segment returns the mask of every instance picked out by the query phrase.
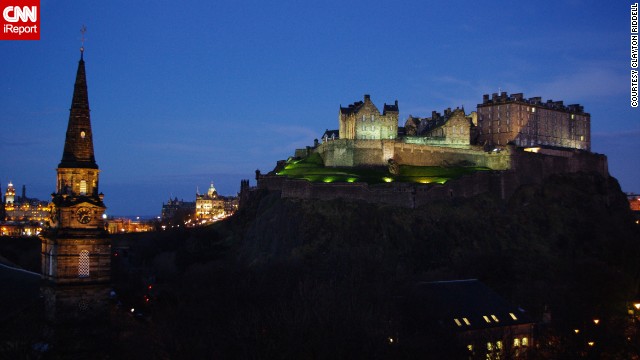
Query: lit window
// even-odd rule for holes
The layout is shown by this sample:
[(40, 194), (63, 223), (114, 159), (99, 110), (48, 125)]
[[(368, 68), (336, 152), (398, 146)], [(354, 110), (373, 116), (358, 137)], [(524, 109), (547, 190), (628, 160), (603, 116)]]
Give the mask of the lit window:
[(467, 345), (467, 347), (468, 351), (472, 352), (473, 350), (473, 346), (474, 345), (471, 344)]
[(490, 323), (491, 322), (489, 318), (487, 317), (489, 316), (483, 316), (483, 319), (488, 323)]
[(90, 273), (90, 265), (89, 252), (86, 250), (82, 250), (79, 255), (79, 261), (78, 270), (79, 276), (80, 278), (89, 277)]
[(464, 323), (468, 326), (469, 326), (471, 325), (468, 319), (466, 317), (464, 318), (463, 319)]
[(536, 112), (536, 108), (534, 107), (532, 107), (531, 110), (532, 113), (535, 113)]
[(462, 327), (461, 321), (460, 323), (459, 319), (455, 318), (454, 321), (456, 324), (456, 325), (460, 327), (461, 325)]
[(516, 338), (514, 338), (513, 341), (513, 346), (515, 347), (519, 347), (520, 345), (520, 339)]
[(496, 344), (496, 348), (500, 350), (504, 347), (503, 346), (502, 341), (497, 341)]
[(510, 317), (514, 320), (518, 320), (514, 313), (509, 313)]
[(492, 351), (493, 349), (493, 344), (490, 342), (488, 342), (487, 345), (487, 349), (488, 351)]
[(499, 322), (498, 318), (494, 315), (491, 315), (491, 317), (495, 322)]
[(523, 337), (521, 341), (522, 346), (528, 346), (528, 339), (527, 337)]
[(80, 194), (82, 195), (86, 195), (87, 191), (87, 184), (86, 180), (81, 180), (80, 183)]

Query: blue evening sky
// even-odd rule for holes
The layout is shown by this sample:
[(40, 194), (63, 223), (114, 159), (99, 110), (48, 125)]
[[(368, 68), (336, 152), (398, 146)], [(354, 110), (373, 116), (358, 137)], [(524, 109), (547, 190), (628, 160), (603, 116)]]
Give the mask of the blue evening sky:
[(608, 155), (610, 171), (626, 192), (640, 192), (640, 110), (630, 107), (630, 58), (629, 1), (612, 2), (567, 0), (531, 2), (507, 1), (267, 1), (228, 0), (184, 1), (97, 1), (41, 0), (41, 41), (0, 41), (0, 182), (3, 193), (10, 179), (19, 190), (25, 184), (28, 196), (46, 199), (55, 189), (55, 169), (61, 158), (79, 53), (81, 24), (87, 24), (85, 56), (96, 158), (101, 170), (100, 185), (110, 215), (157, 215), (169, 196), (193, 201), (197, 187), (204, 193), (212, 180), (221, 195), (236, 195), (242, 178), (254, 179), (254, 170), (270, 171), (278, 159), (286, 159), (297, 148), (309, 145), (327, 129), (337, 129), (338, 107), (360, 100), (368, 92), (377, 106), (399, 100), (401, 127), (409, 114), (426, 117), (433, 111), (463, 105), (468, 113), (482, 101), (482, 95), (500, 90), (583, 105), (592, 117), (592, 151)]

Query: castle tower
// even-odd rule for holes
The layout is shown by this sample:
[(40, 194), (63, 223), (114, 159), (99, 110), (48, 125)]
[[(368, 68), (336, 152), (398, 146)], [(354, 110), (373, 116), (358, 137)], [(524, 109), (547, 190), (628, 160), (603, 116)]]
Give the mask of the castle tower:
[(103, 218), (106, 208), (103, 202), (103, 194), (98, 192), (99, 169), (95, 161), (94, 154), (83, 49), (78, 66), (62, 158), (58, 166), (56, 191), (52, 195), (51, 220), (48, 227), (41, 235), (41, 260), (43, 284), (47, 313), (52, 318), (83, 316), (82, 313), (93, 312), (106, 304), (110, 279), (110, 243)]

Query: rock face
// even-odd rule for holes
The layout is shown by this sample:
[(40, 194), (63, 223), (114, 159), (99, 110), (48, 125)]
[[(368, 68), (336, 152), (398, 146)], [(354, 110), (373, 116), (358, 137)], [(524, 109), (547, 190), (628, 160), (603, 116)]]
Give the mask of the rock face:
[[(267, 264), (273, 262), (301, 262), (337, 272), (354, 270), (365, 263), (388, 276), (404, 280), (416, 278), (431, 280), (463, 278), (478, 278), (534, 312), (540, 313), (545, 305), (563, 311), (567, 321), (580, 310), (586, 311), (634, 296), (637, 288), (637, 278), (638, 232), (633, 222), (626, 199), (615, 179), (594, 173), (551, 175), (541, 183), (522, 186), (506, 200), (487, 195), (438, 201), (412, 209), (339, 199), (328, 201), (285, 199), (272, 192), (255, 199), (252, 205), (256, 215), (250, 220), (240, 248), (240, 258), (251, 264)], [(568, 309), (569, 299), (576, 300), (574, 309)]]

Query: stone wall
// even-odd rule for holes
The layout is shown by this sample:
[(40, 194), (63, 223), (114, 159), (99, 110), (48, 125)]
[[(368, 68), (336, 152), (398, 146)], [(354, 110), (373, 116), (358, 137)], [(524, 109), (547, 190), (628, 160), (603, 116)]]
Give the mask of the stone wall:
[(511, 147), (499, 152), (485, 152), (481, 147), (468, 145), (461, 148), (420, 144), (413, 144), (392, 140), (368, 140), (364, 141), (340, 139), (320, 144), (316, 149), (327, 167), (380, 166), (385, 166), (390, 158), (402, 165), (425, 166), (446, 166), (460, 164), (465, 164), (469, 166), (475, 166), (486, 167), (493, 170), (505, 170), (510, 168), (510, 159)]

